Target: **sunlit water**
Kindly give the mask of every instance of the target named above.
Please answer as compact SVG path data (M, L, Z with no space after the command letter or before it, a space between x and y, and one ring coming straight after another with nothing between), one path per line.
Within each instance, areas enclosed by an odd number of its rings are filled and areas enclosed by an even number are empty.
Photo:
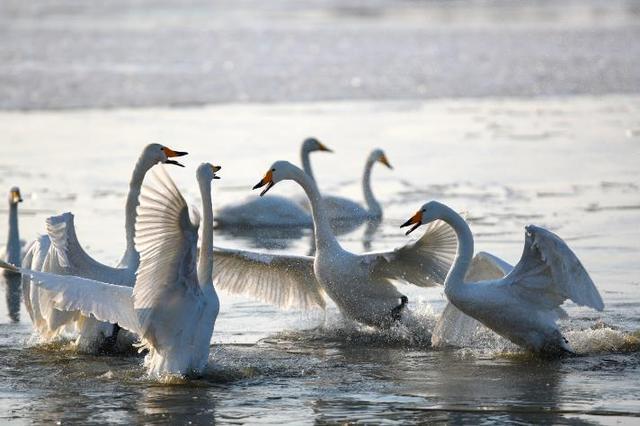
M8 314L16 311L15 294L9 291L0 311L0 421L19 423L65 421L97 422L264 422L415 421L513 421L551 423L631 423L640 412L640 226L640 98L636 96L518 100L499 99L420 102L359 102L226 106L199 108L60 112L0 113L3 154L0 163L0 187L20 186L25 200L20 207L21 238L30 239L43 230L44 217L67 210L75 212L79 237L93 257L115 263L124 248L123 209L129 175L141 148L151 141L189 152L185 169L168 168L190 201L199 206L194 168L203 160L224 166L214 186L214 206L257 195L249 190L275 159L299 160L300 140L314 134L336 152L311 155L321 190L361 199L359 179L369 149L383 147L395 170L375 167L372 186L386 213L382 225L365 239L364 226L339 237L342 244L352 251L391 249L410 240L397 227L427 200L437 199L467 213L479 250L489 251L515 264L521 252L525 224L543 225L562 236L577 253L601 291L607 309L599 313L567 304L571 318L561 325L579 357L552 361L531 356L489 333L482 333L465 349L431 350L428 335L446 302L441 288L428 290L401 286L410 299L411 318L407 325L383 332L344 322L333 306L327 313L283 311L246 299L221 294L222 307L213 337L209 372L200 380L162 385L145 377L140 358L92 356L77 353L69 343L40 346L34 337L24 307L17 323ZM217 245L305 254L310 250L310 231L288 236L215 232ZM271 194L302 196L293 183L279 183ZM0 220L6 224L6 206Z

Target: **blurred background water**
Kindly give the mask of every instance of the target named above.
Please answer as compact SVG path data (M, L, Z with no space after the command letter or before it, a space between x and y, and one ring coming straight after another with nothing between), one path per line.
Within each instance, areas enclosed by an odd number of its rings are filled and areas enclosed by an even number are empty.
M17 315L15 283L4 284L6 303L0 303L0 420L19 424L53 422L113 423L374 422L442 422L633 423L639 413L640 226L640 114L639 9L633 1L377 1L103 2L45 1L0 3L0 187L20 186L25 200L20 206L20 236L29 241L43 230L44 217L73 210L80 239L94 257L114 264L124 248L124 200L132 167L143 145L155 141L189 153L185 169L168 169L190 201L199 206L194 167L206 160L224 166L213 189L216 207L256 194L249 190L275 159L298 161L300 144L305 137L316 136L336 153L311 155L322 191L361 199L359 179L369 150L382 147L395 169L374 168L372 188L384 207L384 223L364 242L364 226L339 237L342 244L352 251L391 249L409 241L397 227L428 199L438 199L467 214L478 247L515 264L521 253L525 224L543 225L562 236L576 252L601 290L607 309L601 314L568 305L572 318L561 325L572 345L585 356L555 362L524 355L489 333L466 349L430 350L428 333L445 304L442 288L427 290L403 286L416 321L409 326L383 333L344 322L332 306L327 314L283 311L243 298L221 294L222 308L214 331L210 370L202 380L169 386L146 380L140 359L80 355L68 344L36 345L26 311ZM216 245L305 254L311 249L309 230L290 235L215 233ZM272 194L302 196L293 183L283 183L270 190ZM0 204L0 225L8 210Z

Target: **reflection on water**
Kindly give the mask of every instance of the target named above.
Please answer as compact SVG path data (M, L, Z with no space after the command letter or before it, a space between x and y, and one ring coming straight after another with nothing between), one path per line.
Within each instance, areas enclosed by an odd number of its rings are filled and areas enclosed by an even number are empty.
M5 288L5 293L8 315L12 322L18 322L20 319L21 297L21 279L20 275L4 271L0 276L0 282L4 282Z

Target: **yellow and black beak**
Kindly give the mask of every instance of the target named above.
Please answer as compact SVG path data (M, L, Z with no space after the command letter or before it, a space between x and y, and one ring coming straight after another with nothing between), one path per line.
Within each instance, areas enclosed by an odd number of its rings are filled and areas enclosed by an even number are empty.
M319 142L318 143L318 147L320 151L323 151L332 153L333 151L323 144Z
M392 165L390 163L387 158L385 154L382 154L379 159L378 161L390 169L393 169Z
M269 189L275 185L273 181L273 170L269 170L265 175L252 189L254 190L262 187L263 186L267 185L265 189L260 193L260 196L263 196Z
M176 165L182 167L184 167L184 165L175 160L171 160L168 158L179 157L184 156L188 154L187 152L175 151L167 147L163 147L162 150L168 159L163 162L166 164L171 164Z
M212 165L213 175L213 179L220 179L220 177L216 175L216 171L217 173L220 169L221 171L221 166L218 166Z
M400 228L412 225L414 225L412 228L407 231L405 235L408 235L422 225L422 210L420 210L413 216L408 220L400 226Z
M14 190L12 191L11 192L11 198L13 204L18 203L23 201L19 190Z

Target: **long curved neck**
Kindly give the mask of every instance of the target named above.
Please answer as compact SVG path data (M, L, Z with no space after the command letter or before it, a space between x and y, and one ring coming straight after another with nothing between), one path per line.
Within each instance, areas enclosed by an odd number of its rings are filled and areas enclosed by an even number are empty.
M213 216L211 190L211 181L207 179L199 179L199 185L201 194L203 215L202 230L202 237L198 265L198 278L201 288L208 286L212 286L213 258Z
M372 216L379 216L383 213L380 205L375 198L372 191L370 182L371 178L371 173L373 166L375 162L367 159L364 170L363 179L362 177L363 192L369 213Z
M301 158L302 168L307 175L311 177L311 178L315 183L315 177L314 177L310 161L310 151L303 146L301 150Z
M306 174L296 170L296 174L293 179L303 188L310 202L314 225L314 229L316 248L318 252L322 252L326 250L342 249L335 237L331 229L322 198L315 182Z
M142 155L138 160L134 168L129 185L129 191L126 202L125 209L125 221L126 243L125 253L119 263L119 266L137 269L140 259L139 254L135 249L134 236L135 238L135 223L137 214L136 211L139 204L139 197L144 178L147 172L153 165Z
M10 203L9 214L9 230L8 237L6 254L8 262L15 265L20 265L20 247L18 223L18 210L17 203Z
M452 266L445 280L445 293L454 292L464 284L464 278L473 258L474 248L474 243L473 236L469 227L465 220L453 210L448 207L443 206L445 210L440 218L452 227L457 236L458 243L456 256Z

